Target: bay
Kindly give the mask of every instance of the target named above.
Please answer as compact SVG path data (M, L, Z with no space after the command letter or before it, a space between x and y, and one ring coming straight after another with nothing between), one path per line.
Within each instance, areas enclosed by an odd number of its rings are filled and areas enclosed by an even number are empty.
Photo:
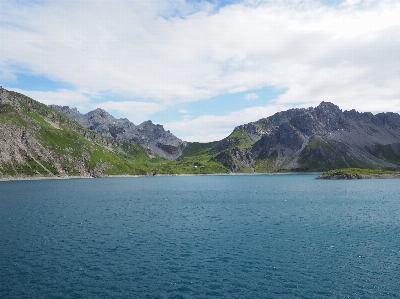
M399 298L400 228L399 179L336 181L315 180L316 174L296 175L253 175L114 178L0 182L0 298Z

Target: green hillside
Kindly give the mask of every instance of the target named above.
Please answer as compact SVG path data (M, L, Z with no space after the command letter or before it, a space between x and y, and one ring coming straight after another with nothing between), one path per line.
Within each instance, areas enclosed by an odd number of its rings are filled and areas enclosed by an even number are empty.
M188 145L183 156L177 161L172 161L161 158L150 153L138 144L114 140L97 134L65 116L61 113L24 95L2 89L0 101L0 136L2 140L0 147L0 178L15 177L45 176L50 177L63 176L90 176L95 177L109 175L143 175L166 174L203 174L229 171L220 163L213 161L211 156L204 152L203 145L195 143Z

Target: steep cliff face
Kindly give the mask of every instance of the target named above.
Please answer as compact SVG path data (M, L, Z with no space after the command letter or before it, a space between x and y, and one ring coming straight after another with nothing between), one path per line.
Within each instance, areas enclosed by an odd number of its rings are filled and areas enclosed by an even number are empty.
M77 121L85 127L98 133L104 136L110 137L118 140L122 140L139 144L148 149L149 149L161 157L173 160L181 156L183 148L186 146L186 143L178 138L168 131L165 131L162 125L154 124L149 120L139 125L135 125L126 118L121 119L117 119L104 110L99 108L86 114L82 114L75 108L70 108L67 106L63 106L51 105L51 107L61 112L73 120Z
M220 161L234 172L248 169L259 172L284 170L317 171L343 167L368 167L375 168L382 167L390 169L400 169L400 115L393 113L382 113L375 115L371 113L360 113L354 110L348 111L342 111L335 104L323 102L318 107L305 109L293 109L275 114L265 119L237 127L230 136L221 141L215 149L224 153Z

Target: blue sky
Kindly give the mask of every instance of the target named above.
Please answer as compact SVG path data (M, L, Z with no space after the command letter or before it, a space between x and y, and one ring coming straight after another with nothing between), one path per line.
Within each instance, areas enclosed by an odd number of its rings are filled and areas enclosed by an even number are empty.
M21 70L20 72L14 72L15 77L11 78L5 78L3 81L5 85L6 83L8 88L17 88L29 90L49 91L68 88L74 88L66 82L54 81L50 79L44 75L39 75L29 74L29 71L25 72Z
M322 101L330 101L345 109L376 112L387 111L400 112L400 92L397 85L400 80L400 2L391 0L325 0L284 1L276 0L230 0L224 1L172 0L136 1L121 0L49 1L19 1L3 0L0 4L0 86L23 93L41 102L75 107L85 113L98 107L105 109L117 117L126 117L137 124L149 119L164 126L177 136L188 141L211 141L221 139L229 134L234 127L290 108L316 106Z

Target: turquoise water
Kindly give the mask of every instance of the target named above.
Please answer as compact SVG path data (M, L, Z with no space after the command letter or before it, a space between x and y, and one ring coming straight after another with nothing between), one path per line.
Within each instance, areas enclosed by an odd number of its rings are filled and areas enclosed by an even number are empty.
M0 298L400 298L400 203L399 198L400 180L369 180L337 181L315 180L315 175L261 175L249 176L150 177L0 182Z

